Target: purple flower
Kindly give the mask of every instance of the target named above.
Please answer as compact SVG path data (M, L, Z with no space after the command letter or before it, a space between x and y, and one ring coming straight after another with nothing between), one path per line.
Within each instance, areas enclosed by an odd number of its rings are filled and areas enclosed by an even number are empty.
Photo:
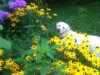
M4 17L7 17L11 14L9 12L5 12L0 10L0 22L3 22Z
M3 13L4 12L0 11L0 22L4 21L3 20Z
M26 6L26 2L23 0L16 0L17 6L21 8L27 7Z
M20 7L21 8L27 7L26 6L26 2L23 0L17 0L14 2L10 2L9 4L9 8L12 9L16 10L16 9Z
M3 20L3 17L0 13L0 22L4 21Z
M9 8L12 9L16 9L17 7L17 3L13 2L10 2L9 4Z
M9 12L4 12L4 14L7 18L10 14Z

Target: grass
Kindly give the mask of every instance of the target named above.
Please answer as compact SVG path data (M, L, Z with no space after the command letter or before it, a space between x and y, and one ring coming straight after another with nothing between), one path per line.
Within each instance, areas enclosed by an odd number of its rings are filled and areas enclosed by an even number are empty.
M69 24L72 30L77 31L84 33L95 35L99 35L100 37L100 8L99 10L100 6L100 2L94 2L90 3L82 5L72 6L66 6L68 5L64 6L66 5L54 6L51 7L53 13L54 12L58 14L58 17L54 18L54 22L53 25L55 26L56 23L60 21L61 21L65 22Z

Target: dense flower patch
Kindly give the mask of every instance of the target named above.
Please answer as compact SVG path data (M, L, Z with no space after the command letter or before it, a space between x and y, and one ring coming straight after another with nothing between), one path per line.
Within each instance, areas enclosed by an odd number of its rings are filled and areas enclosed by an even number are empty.
M2 39L0 42L0 74L7 75L100 75L99 69L100 65L100 58L96 56L96 52L95 51L100 51L100 49L98 46L95 50L92 54L89 53L90 49L90 48L88 45L89 42L86 39L89 37L85 34L83 34L84 39L85 40L81 41L81 45L78 45L73 42L76 40L73 40L73 35L63 35L64 39L66 40L65 42L55 35L53 30L51 31L50 31L52 28L51 24L53 17L57 16L57 14L56 13L52 13L50 12L51 10L50 8L46 7L39 6L33 3L28 4L23 0L16 0L14 1L10 1L8 4L10 10L13 10L10 12L0 10L0 23L2 24L0 29L1 31L2 25L5 31L2 30L1 36L4 36L4 38L9 40L12 42L12 46L11 48L11 43ZM80 36L80 33L77 33L77 36Z

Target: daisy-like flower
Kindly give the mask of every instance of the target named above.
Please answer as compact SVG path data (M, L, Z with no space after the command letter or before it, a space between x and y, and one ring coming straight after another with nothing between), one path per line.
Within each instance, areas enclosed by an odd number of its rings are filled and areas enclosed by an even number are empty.
M33 41L33 43L37 44L38 43L38 39L36 37Z
M4 63L4 62L1 58L0 60L0 65L1 67Z
M57 51L61 51L60 52L64 50L64 47L61 46L57 48L56 47Z
M45 26L43 25L41 25L41 29L44 31L46 31L47 30Z
M5 62L7 67L8 66L12 66L10 65L14 64L14 60L13 62L11 58L7 59Z
M92 62L92 65L96 67L100 67L100 61L95 60L95 61Z
M13 64L9 67L12 72L15 72L20 69L19 65L15 63Z
M0 56L2 56L4 52L3 49L0 49Z
M53 16L57 16L57 14L55 13L53 13Z
M32 45L31 48L31 49L36 50L37 48L37 46L36 45Z
M48 14L47 18L51 19L53 18L49 15Z
M40 22L38 21L40 20L36 20L36 23Z
M25 57L26 61L29 61L27 60L32 59L29 55Z
M49 11L51 11L51 9L49 8L46 9Z
M75 52L71 52L67 51L69 52L64 51L64 56L66 56L73 59L76 59L76 55Z
M11 26L14 27L16 26L16 23L12 23Z
M20 70L22 71L17 71L11 74L12 75L24 75L24 71Z

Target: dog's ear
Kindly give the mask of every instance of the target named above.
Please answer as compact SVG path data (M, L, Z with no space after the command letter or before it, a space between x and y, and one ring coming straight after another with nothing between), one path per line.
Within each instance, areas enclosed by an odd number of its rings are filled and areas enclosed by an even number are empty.
M70 29L69 25L68 27L67 25L67 33L69 33Z

